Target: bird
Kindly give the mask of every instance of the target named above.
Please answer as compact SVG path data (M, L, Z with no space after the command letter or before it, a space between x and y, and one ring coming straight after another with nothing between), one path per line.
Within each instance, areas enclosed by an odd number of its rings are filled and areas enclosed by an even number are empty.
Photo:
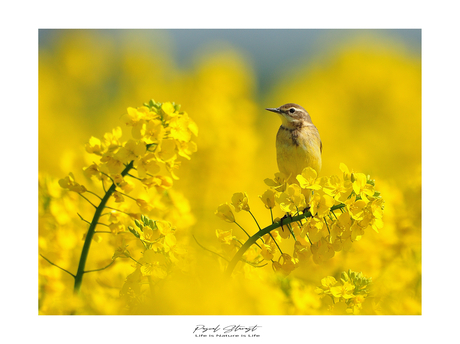
M276 113L281 117L282 123L277 133L276 140L277 163L280 172L284 174L289 184L298 183L296 178L306 167L310 167L316 171L319 176L322 165L322 142L317 128L313 123L309 114L302 106L294 103L288 103L276 108L266 108L266 110Z

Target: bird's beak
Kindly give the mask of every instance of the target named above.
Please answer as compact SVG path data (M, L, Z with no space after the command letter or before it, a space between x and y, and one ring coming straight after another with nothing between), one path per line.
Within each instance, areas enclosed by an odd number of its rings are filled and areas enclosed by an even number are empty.
M279 114L281 113L280 108L266 108L266 110Z

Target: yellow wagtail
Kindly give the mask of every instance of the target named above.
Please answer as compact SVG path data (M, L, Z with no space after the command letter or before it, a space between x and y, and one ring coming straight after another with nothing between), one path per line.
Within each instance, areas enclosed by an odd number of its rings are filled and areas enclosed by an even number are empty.
M285 175L289 184L297 183L296 176L302 173L303 169L307 167L311 167L319 174L322 163L322 144L318 130L312 122L311 118L307 111L301 106L293 103L289 103L276 108L267 108L266 110L277 113L281 117L282 123L278 131L276 138L276 142L277 160L279 171Z

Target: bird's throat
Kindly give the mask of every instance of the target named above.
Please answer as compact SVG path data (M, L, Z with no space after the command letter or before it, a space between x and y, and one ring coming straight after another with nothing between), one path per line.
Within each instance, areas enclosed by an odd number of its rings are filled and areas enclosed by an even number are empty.
M294 127L290 128L283 125L280 126L280 131L282 131L286 132L287 135L286 136L290 137L291 140L293 145L298 146L299 146L299 142L298 139L302 126Z

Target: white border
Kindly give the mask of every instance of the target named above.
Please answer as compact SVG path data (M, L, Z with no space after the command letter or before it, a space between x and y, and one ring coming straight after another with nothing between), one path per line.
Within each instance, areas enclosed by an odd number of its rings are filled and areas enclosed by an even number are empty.
M278 343L284 340L321 343L344 342L401 343L435 339L442 343L459 337L455 330L459 304L456 292L459 278L457 270L459 233L456 217L458 188L458 116L459 78L457 12L450 0L424 4L418 1L328 1L309 3L286 1L282 3L238 1L227 2L195 1L170 1L166 4L149 1L132 1L125 3L102 1L39 1L4 5L4 17L1 33L2 51L1 71L2 75L2 163L3 198L7 205L3 204L2 242L15 247L3 247L1 294L4 300L3 311L4 316L3 336L17 342L39 341L48 343L75 342L149 343L205 340L190 338L189 333L198 322L234 323L235 317L191 317L173 316L133 317L37 317L36 274L30 274L36 267L36 222L37 197L36 178L38 130L37 113L37 92L38 28L422 28L423 102L423 316L348 317L286 316L236 317L243 324L256 322L262 326L261 342Z

